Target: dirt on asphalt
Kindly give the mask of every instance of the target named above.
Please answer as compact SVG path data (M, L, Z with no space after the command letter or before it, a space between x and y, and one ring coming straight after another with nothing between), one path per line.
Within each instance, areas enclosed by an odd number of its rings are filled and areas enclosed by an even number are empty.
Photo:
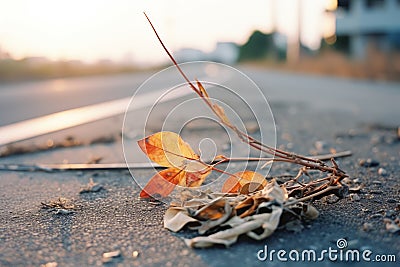
M330 247L335 248L337 239L345 238L350 249L371 250L374 254L393 254L400 261L400 232L392 233L386 229L385 219L394 220L400 216L400 188L398 180L400 168L400 142L397 125L364 124L347 113L316 111L308 107L271 102L277 125L278 147L304 154L328 153L333 151L352 150L353 156L338 160L339 166L349 174L352 186L360 189L343 199L328 197L314 202L321 215L314 221L305 223L302 232L279 230L266 240L254 241L243 237L230 248L216 247L208 249L189 249L181 239L191 234L187 231L175 234L163 228L163 214L168 206L157 203L151 203L138 199L139 189L128 171L15 172L1 171L0 205L0 266L38 266L56 263L60 266L99 266L103 265L120 266L286 266L310 265L310 262L280 262L275 258L271 261L259 261L256 253L267 245L269 249L301 250L312 249L319 251ZM50 152L41 152L1 158L1 163L9 162L13 163L51 159L55 152L59 158L71 162L75 157L88 158L89 154L101 156L107 161L107 157L119 153L120 143L107 143L81 147L60 148ZM42 202L63 197L72 201L74 207L71 213L65 214L42 208ZM275 164L268 176L275 176L284 173L295 174L297 169L285 164ZM101 191L80 194L80 190L88 184L90 178L104 187ZM345 262L325 260L314 264L321 266L342 266ZM375 263L381 266L396 266L395 262ZM116 257L103 257L106 252L116 252ZM364 266L366 262L353 262L351 266ZM147 176L153 171L144 170L142 175Z

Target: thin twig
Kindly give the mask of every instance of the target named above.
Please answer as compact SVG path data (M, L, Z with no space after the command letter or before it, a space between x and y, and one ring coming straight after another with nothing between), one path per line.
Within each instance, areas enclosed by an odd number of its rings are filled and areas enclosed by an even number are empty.
M326 193L335 189L338 189L342 186L330 186L325 189L315 193L302 198L297 199L290 202L285 203L284 206L285 207L289 206L312 199L318 196Z
M343 178L349 176L343 171L332 161L333 167L329 166L320 159L307 157L271 147L259 141L238 129L238 128L230 123L226 118L226 116L223 112L222 108L212 102L206 93L204 93L205 90L199 81L197 81L198 87L197 89L184 73L177 62L167 48L159 36L155 28L147 15L144 13L158 39L164 50L183 77L195 93L197 93L204 101L214 114L219 118L221 123L236 133L239 138L250 146L261 151L271 155L278 159L273 160L276 161L281 161L288 162L303 166L309 169L313 169L331 173L338 178L333 181L338 184Z

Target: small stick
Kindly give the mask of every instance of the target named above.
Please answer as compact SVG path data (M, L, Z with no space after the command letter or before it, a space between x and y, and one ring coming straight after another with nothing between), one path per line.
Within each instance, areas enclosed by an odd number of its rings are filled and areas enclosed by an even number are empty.
M315 197L326 193L335 189L338 189L342 186L329 186L323 190L307 196L299 199L293 200L295 201L287 202L288 203L284 204L284 207L290 206L296 204L300 202L303 202L307 200L311 199Z
M159 165L152 163L131 163L127 164L125 163L83 164L78 163L74 164L39 164L35 165L23 164L0 164L0 171L44 171L48 172L55 171L79 170L83 171L88 170L113 170L136 169L143 169L166 168ZM239 157L235 158L227 158L221 163L232 162L260 161L274 160L272 158L252 158ZM353 153L350 151L345 151L332 154L313 156L322 160L327 160L331 158L337 158L350 156ZM214 161L209 164L217 163L220 161Z
M215 115L219 118L221 123L235 132L238 137L245 143L254 148L278 158L273 161L284 161L303 166L309 169L315 169L324 172L329 172L338 177L335 181L335 183L339 183L341 179L348 176L345 172L340 169L337 165L329 166L321 160L311 157L307 157L282 150L266 145L240 130L235 126L231 124L223 111L223 109L217 105L212 103L201 83L197 81L198 88L197 89L184 73L177 62L168 50L159 36L155 28L146 13L144 13L159 42L175 66L192 89L197 94L201 97Z

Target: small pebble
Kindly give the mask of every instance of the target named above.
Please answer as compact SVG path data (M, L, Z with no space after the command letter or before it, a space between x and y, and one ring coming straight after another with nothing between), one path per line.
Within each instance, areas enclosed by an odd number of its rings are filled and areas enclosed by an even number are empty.
M135 258L137 258L139 256L139 252L137 251L133 251L132 253L132 257Z
M381 194L384 192L381 190L371 190L370 193L373 194Z
M336 197L338 196L332 194L332 195L327 196L325 197L325 201L330 204L336 203L339 199L339 197Z
M58 265L58 263L56 262L49 262L45 264L40 265L42 266L40 267L57 267Z
M190 251L186 249L182 250L181 254L182 256L186 256L189 255Z
M381 168L378 169L378 174L382 176L386 176L388 174L386 170L387 169Z
M115 250L117 251L106 252L102 254L103 258L113 258L120 257L121 255L121 254L120 250Z
M397 200L392 198L388 198L390 199L387 199L387 203L397 203Z
M362 227L362 230L366 232L368 232L372 230L373 228L373 224L371 223L364 223Z
M367 159L362 159L359 161L359 165L363 167L375 167L379 165L380 163L377 161L369 158Z
M358 194L353 193L351 194L350 195L350 199L353 201L360 201L361 198L360 197Z
M380 185L383 183L380 181L376 180L375 179L372 183L376 185Z
M389 219L385 218L384 221L384 222L386 226L386 230L392 233L396 233L396 232L400 231L400 225L394 221L393 221Z

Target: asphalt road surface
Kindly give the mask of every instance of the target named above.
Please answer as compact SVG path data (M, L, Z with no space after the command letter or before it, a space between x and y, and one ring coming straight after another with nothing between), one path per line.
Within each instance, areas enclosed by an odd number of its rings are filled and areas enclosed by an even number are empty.
M400 233L391 233L385 229L384 218L394 219L400 215L400 190L398 174L400 170L400 143L397 130L400 124L400 84L320 77L244 68L244 72L259 86L268 99L276 124L278 147L303 154L326 153L333 151L352 150L353 156L338 160L339 164L362 189L354 196L341 199L325 199L314 202L321 215L314 221L305 223L303 231L295 232L281 229L265 240L256 242L243 237L230 248L190 249L181 240L191 234L187 231L175 234L163 228L162 216L167 207L146 202L138 199L139 188L128 171L77 171L55 172L0 171L0 266L34 266L54 262L61 266L236 266L309 266L310 262L259 261L256 253L267 245L269 249L301 250L312 249L319 251L336 247L336 240L346 238L350 248L361 250L370 249L374 255L395 255L397 262L374 262L370 264L382 266L397 266L400 259ZM64 110L130 96L151 73L67 79L0 86L1 125L7 124ZM83 162L98 160L102 162L124 162L120 135L123 119L122 115L16 143L1 149L15 152L0 158L0 164ZM226 149L225 140L219 129L207 124L196 124L186 128L184 135L191 142L204 133ZM59 197L69 198L76 207L73 214L55 214L42 208L42 203ZM149 132L159 131L168 110L182 101L176 100L161 106L148 125ZM146 158L132 147L141 130L128 129L126 146L132 145L131 153L139 163ZM245 83L236 77L229 77L223 81L240 95L249 94ZM79 194L80 189L86 185L91 178L105 188L98 192ZM294 174L298 171L289 166L274 165L269 175ZM265 100L248 95L249 104L256 112L263 111ZM74 146L52 149L49 140L55 143L72 139L76 141ZM102 253L119 250L121 255L107 263ZM314 264L320 266L342 266L346 262L325 260ZM370 158L378 162L380 166L366 167L359 165L360 160ZM147 178L154 174L154 170L139 170L134 173L137 178ZM271 128L268 114L259 121L260 127ZM182 126L177 118L167 126L178 129ZM244 123L251 126L252 116L242 116ZM170 79L171 84L180 79L176 71ZM365 262L351 262L352 266L365 266ZM193 108L192 113L202 112L200 107ZM239 142L233 141L230 146L240 146ZM263 129L253 129L255 136ZM161 88L169 82L159 81ZM49 149L43 149L43 144L47 144ZM137 112L138 119L144 114ZM222 92L217 97L225 96Z

